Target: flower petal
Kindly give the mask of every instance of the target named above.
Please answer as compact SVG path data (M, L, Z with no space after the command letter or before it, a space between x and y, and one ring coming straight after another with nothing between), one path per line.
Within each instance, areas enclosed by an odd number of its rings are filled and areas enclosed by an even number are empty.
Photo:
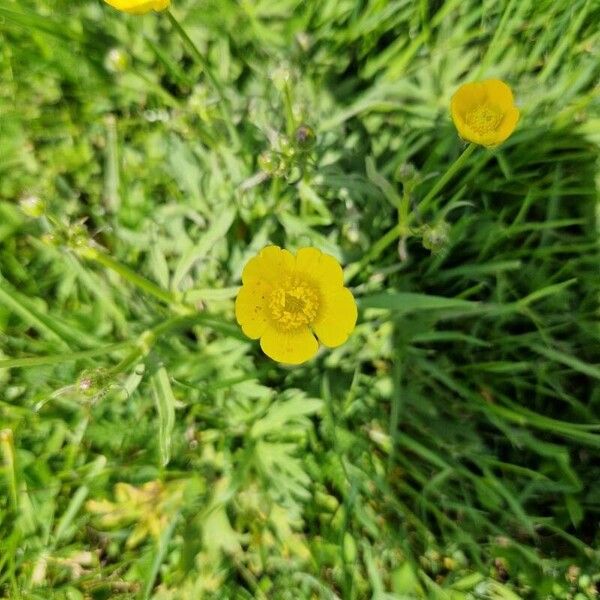
M313 328L322 343L329 347L336 347L344 343L348 338L355 326L357 318L357 308L356 303L350 291L347 288L341 287L334 291L332 290L323 295L322 304L318 317L313 324Z
M259 254L248 261L243 270L242 275L242 281L244 285L254 281L275 282L293 271L295 262L293 255L288 251L273 245L263 248Z
M270 290L269 284L256 280L248 284L243 286L238 293L235 303L235 316L245 335L252 339L256 339L260 337L268 325L268 316L266 310L266 297Z
M497 106L504 112L508 112L514 105L514 99L512 90L506 83L498 79L491 79L481 82L485 90L487 101Z
M321 286L334 287L339 287L343 286L343 272L341 267L337 260L330 255L326 254L315 248L312 247L300 248L296 254L296 270L306 275Z
M514 103L513 93L510 87L504 82L498 79L491 79L486 81L468 83L460 86L452 98L450 108L452 119L461 138L474 143L489 147L497 146L506 140L513 132L519 117L519 112ZM502 119L497 127L487 131L474 128L472 123L467 122L470 111L478 109L480 107L486 107L493 112L502 115Z
M170 6L170 0L105 0L105 2L118 10L132 14L144 14L153 10L158 11L164 10Z
M499 144L506 140L514 131L518 122L520 115L519 109L513 106L504 116L496 133L496 144Z
M261 338L260 344L262 349L265 354L274 360L283 363L293 365L299 364L307 361L313 357L318 351L318 342L308 328L304 328L298 331L290 332L284 332L276 329L270 325L264 332Z
M484 86L481 82L474 82L461 85L451 98L451 113L454 121L459 116L463 121L467 112L484 102L486 98L486 90Z

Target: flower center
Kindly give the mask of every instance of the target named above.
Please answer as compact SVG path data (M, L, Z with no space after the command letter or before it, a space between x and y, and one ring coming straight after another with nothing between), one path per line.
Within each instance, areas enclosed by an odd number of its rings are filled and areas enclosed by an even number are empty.
M290 276L271 292L268 302L268 307L272 320L281 330L286 331L296 330L313 322L317 314L319 306L319 294L313 285L295 276Z
M503 116L502 112L496 108L488 105L480 105L467 112L465 119L466 123L475 131L480 134L490 133L498 128Z

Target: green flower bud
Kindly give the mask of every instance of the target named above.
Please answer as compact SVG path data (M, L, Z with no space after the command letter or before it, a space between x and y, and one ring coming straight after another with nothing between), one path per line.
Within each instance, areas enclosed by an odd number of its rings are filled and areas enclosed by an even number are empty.
M102 393L103 390L109 385L110 379L105 369L89 369L82 372L77 382L77 389L86 397L90 398Z
M296 149L287 136L282 135L278 141L278 147L280 152L284 157L289 158L293 157L296 152Z
M424 247L432 252L432 254L437 254L443 251L449 242L450 225L447 222L443 221L432 227L428 225L424 225L422 232L422 243Z
M46 233L41 236L41 242L49 246L57 247L62 245L62 241L61 236L58 236L54 233Z
M419 173L415 166L411 162L407 162L401 164L398 169L397 176L399 180L405 183L418 178Z
M88 233L85 227L80 223L75 223L69 228L68 233L68 245L72 248L77 248L87 246L89 238Z
M309 152L314 146L316 142L316 136L314 130L309 126L303 124L298 127L295 132L294 137L295 145L297 150L301 152Z
M261 170L268 175L272 176L280 174L282 167L282 162L280 158L276 153L271 150L267 150L260 154L258 158L258 165Z

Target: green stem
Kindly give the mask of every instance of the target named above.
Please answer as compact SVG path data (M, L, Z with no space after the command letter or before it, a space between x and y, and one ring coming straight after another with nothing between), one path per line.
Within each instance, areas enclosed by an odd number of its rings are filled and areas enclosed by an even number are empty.
M144 331L137 339L134 343L135 345L131 352L124 357L121 361L109 370L109 375L114 376L127 370L131 367L138 363L140 359L148 355L159 336L163 335L170 330L188 322L190 318L177 316L170 318L151 329Z
M418 206L418 210L422 216L426 210L437 195L452 178L461 168L472 154L476 147L475 143L470 143L444 174L435 184ZM414 217L416 213L412 213L409 219L410 222Z
M400 201L398 208L398 216L399 220L398 224L400 229L400 236L408 236L410 233L410 216L409 212L410 200L410 194L405 190Z
M166 13L174 29L181 38L185 45L200 65L221 99L219 104L227 129L232 141L239 147L240 142L239 137L235 129L230 105L225 93L224 89L220 82L214 74L207 60L203 55L177 19L169 9Z
M92 246L84 246L86 247L76 249L77 253L83 257L93 261L115 272L135 286L167 304L179 309L183 309L179 299L175 294L163 289L149 280L139 275L128 267L120 263L107 254Z
M391 229L372 246L370 250L358 263L354 263L347 268L345 272L345 282L347 284L364 268L372 261L376 260L391 243L392 243L402 234L404 225L398 224Z
M347 284L365 267L372 261L376 260L399 236L406 236L410 234L410 226L416 215L416 212L409 213L409 196L405 193L398 208L399 212L399 223L378 240L360 262L352 264L346 269L345 278ZM470 143L428 193L418 206L419 213L422 215L437 195L467 161L476 148L476 144Z
M17 484L15 462L15 455L12 429L7 429L0 430L0 456L2 456L8 485L10 502L16 515L19 509Z
M21 367L25 368L46 365L58 364L105 355L120 351L134 346L131 352L109 371L113 374L117 374L123 371L147 354L157 339L175 329L196 324L202 324L220 331L227 335L235 335L236 329L232 327L225 321L220 321L218 317L204 313L177 316L167 319L155 327L145 331L136 339L112 344L85 351L63 354L32 357L12 358L0 360L0 370Z
M293 110L293 104L291 87L289 81L286 81L284 85L284 102L286 114L287 128L287 133L290 138L293 136L296 126Z
M196 324L204 324L210 327L214 325L214 317L208 314L198 313L189 315L177 316L169 318L152 328L142 332L138 338L130 343L135 345L131 352L124 357L120 362L109 370L109 375L114 376L128 370L131 367L138 363L143 357L147 356L158 339L175 329Z
M65 354L17 358L11 358L0 360L0 370L21 367L32 367L46 365L59 364L88 358L92 358L99 355L108 354L121 350L130 346L135 342L125 342L117 343L85 351Z

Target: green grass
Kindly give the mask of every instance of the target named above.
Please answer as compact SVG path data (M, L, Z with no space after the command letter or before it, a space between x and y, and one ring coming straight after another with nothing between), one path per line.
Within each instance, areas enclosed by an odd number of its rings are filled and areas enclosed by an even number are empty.
M0 595L13 599L353 599L595 598L600 587L600 373L598 193L600 9L591 0L446 0L255 0L174 1L173 13L191 40L183 38L167 14L127 17L98 2L7 0L0 5ZM244 262L269 241L292 249L311 244L339 258L359 306L359 323L349 342L296 369L279 367L242 335L233 317L233 303ZM448 116L449 99L460 82L500 76L514 88L523 115L515 134L497 150L474 149L442 186L437 184L464 149ZM415 234L400 241L400 211L408 209ZM300 145L295 131L303 123L315 132L314 144Z

